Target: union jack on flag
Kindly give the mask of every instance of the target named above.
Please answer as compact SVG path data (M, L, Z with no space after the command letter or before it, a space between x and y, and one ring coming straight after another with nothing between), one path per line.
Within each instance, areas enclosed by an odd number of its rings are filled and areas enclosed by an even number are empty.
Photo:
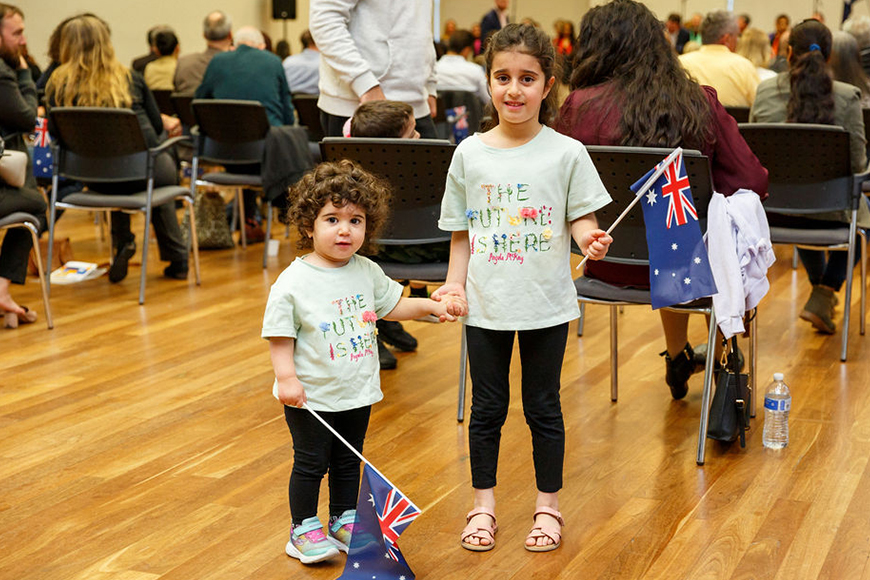
M34 147L49 147L50 141L47 124L47 119L38 116L34 132Z
M412 580L415 578L397 545L398 538L421 512L408 498L367 463L364 467L354 525L345 568L338 580L368 580L375 576L380 580Z
M682 165L682 154L676 157L674 162L667 166L663 174L667 182L661 186L662 198L668 198L668 209L666 225L669 230L676 219L676 225L681 226L687 224L687 214L697 221L698 217L697 212L692 202L689 180L685 175L685 171Z
M700 229L698 212L695 207L681 152L678 152L655 181L647 186L647 182L661 163L630 187L641 198L649 255L651 305L655 309L680 304L700 298L715 295L717 291Z

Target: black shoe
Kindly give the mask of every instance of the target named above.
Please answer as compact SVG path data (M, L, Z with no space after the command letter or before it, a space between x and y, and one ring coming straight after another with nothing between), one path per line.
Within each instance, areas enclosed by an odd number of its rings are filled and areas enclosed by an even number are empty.
M380 366L380 370L391 370L397 368L397 359L381 340L379 338L377 342L378 346L378 353Z
M401 323L394 321L390 321L379 319L376 324L378 332L378 339L392 346L398 350L404 352L408 352L416 350L418 344L416 339L402 328Z
M127 276L128 270L128 261L132 258L136 251L135 241L131 241L119 247L108 271L108 277L111 283L116 283L121 281Z
M180 260L178 261L171 261L169 265L164 270L164 276L168 278L180 280L186 280L188 276L188 260Z
M687 382L689 378L695 371L695 367L694 354L691 346L687 343L682 351L677 355L675 359L671 359L667 351L660 353L660 356L664 356L666 360L666 382L670 388L672 397L677 400L684 398L688 391L688 386Z

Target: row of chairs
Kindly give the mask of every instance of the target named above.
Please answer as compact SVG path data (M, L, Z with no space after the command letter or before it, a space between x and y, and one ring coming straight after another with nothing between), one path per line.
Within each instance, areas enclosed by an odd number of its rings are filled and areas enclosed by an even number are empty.
M768 212L799 216L824 211L848 209L853 217L851 223L841 228L818 230L794 228L771 228L772 242L845 251L854 256L857 209L866 175L853 175L850 170L848 134L840 128L825 126L755 124L740 126L741 133L770 173L770 197L765 205ZM395 189L394 217L379 243L386 244L420 244L449 239L436 225L446 172L453 149L449 143L423 140L415 143L400 140L326 139L320 144L324 160L350 158L388 179ZM589 146L588 150L615 203L597 213L600 225L605 230L633 197L629 186L670 151L660 149ZM609 305L611 317L611 398L616 402L618 391L618 344L616 317L619 306L651 303L648 291L618 287L581 277L576 282L578 301ZM622 223L606 259L620 263L649 264L642 211L638 206ZM696 461L700 466L705 460L705 442L712 388L715 317L711 302L708 298L675 309L706 314L711 318ZM703 228L706 218L706 209L713 192L709 160L697 151L684 151L684 159ZM383 263L382 267L388 275L397 279L415 279L435 283L445 280L447 264L442 263L409 265ZM750 386L755 387L757 351L757 316L751 316L749 354ZM465 345L463 333L460 356L460 374L457 419L463 421L465 390ZM846 360L852 280L851 270L848 279L841 359ZM866 270L862 259L861 333L864 334ZM756 401L754 395L749 407L755 416Z

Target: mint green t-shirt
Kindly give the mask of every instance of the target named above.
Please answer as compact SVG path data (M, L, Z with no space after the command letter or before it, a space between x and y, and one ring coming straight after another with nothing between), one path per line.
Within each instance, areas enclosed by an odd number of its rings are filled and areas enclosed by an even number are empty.
M469 312L466 324L493 330L524 330L545 328L569 321L580 316L570 268L570 222L605 206L611 200L584 145L545 126L532 140L515 148L501 149L488 146L476 135L465 140L456 148L449 170L438 227L446 231L468 231L471 252L466 287Z
M316 411L344 411L372 404L384 398L380 390L378 354L375 321L395 309L402 293L402 286L385 275L378 265L366 258L354 255L345 266L338 268L321 268L297 257L279 276L271 288L265 312L261 337L287 337L295 339L294 360L297 376L305 389L309 406ZM277 380L273 385L273 395L277 396Z

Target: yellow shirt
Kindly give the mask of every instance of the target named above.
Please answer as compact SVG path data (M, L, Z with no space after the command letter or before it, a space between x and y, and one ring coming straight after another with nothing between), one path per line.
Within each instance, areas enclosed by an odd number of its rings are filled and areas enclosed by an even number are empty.
M147 64L144 71L144 76L146 84L151 90L174 90L174 75L177 63L176 57L171 55L159 58Z
M748 59L730 51L726 46L718 44L702 45L700 50L679 56L681 63L691 76L701 84L710 86L716 89L719 100L723 106L735 106L750 107L754 102L757 87L760 81L757 70Z

